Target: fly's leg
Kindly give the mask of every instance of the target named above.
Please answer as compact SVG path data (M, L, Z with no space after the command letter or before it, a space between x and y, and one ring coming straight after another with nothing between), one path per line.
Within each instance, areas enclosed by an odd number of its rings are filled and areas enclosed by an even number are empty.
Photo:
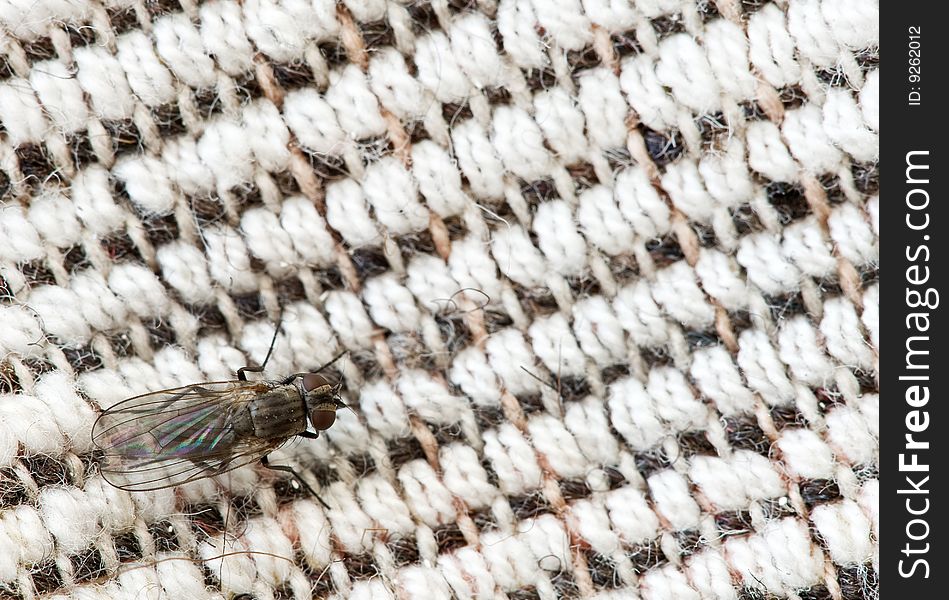
M331 509L302 478L292 467L284 465L270 465L268 456L263 456L261 459L261 464L270 470L286 472L291 474L297 481L311 496L315 498L328 510Z
M211 476L216 476L220 475L228 470L233 459L232 457L220 463L217 467L213 467L208 461L199 461L195 463L203 468L211 474Z
M345 350L338 354L331 360L312 372L315 373L319 373L333 364L349 351ZM300 372L289 375L278 383L285 385L291 383L296 379L310 373L308 372ZM255 369L245 367L245 368L239 370L239 378L240 376L240 371L255 371Z
M348 350L344 350L338 354L328 362L321 366L314 372L318 373L332 365L348 352Z
M319 434L315 432L305 431L302 432L296 435L299 435L297 436L307 439L317 439L319 438Z
M257 373L263 372L264 368L263 366L259 367L242 367L237 370L237 374L238 380L243 381L247 381L246 372L250 372Z
M259 367L242 367L237 370L237 375L239 381L247 381L246 374L248 372L259 373L263 372L272 354L282 320L283 309L281 307L277 322L276 323L273 337L267 353L263 362Z

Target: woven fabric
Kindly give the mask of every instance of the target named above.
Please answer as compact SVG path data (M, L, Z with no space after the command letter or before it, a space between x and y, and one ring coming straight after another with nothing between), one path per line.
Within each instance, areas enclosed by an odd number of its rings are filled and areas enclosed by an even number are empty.
M874 2L693 0L213 0L0 0L0 597L151 598L470 598L817 599L872 598L878 594L878 10ZM172 489L130 494L102 480L90 432L99 411L133 395L196 382L233 379L236 368L262 362L279 318L279 332L265 378L315 369L345 351L325 372L351 407L320 440L295 440L271 456L271 463L296 467L329 509L284 474L252 465Z

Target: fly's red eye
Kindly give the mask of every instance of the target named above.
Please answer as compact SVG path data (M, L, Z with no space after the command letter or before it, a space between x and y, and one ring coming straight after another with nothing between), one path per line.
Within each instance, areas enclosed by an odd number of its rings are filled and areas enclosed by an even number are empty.
M321 387L329 385L328 381L321 375L314 373L309 373L303 376L303 387L306 392L311 392Z
M315 429L321 431L329 429L334 423L336 419L336 413L335 409L317 409L310 412L310 421Z

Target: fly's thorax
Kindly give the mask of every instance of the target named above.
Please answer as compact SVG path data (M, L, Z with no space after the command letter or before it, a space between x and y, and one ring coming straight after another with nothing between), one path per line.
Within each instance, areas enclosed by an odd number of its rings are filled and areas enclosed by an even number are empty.
M299 390L292 384L274 386L270 391L259 395L248 403L247 409L253 424L253 432L256 437L265 439L286 438L306 430L307 412Z
M330 428L335 421L337 409L341 406L338 396L338 386L334 386L324 377L316 373L308 373L302 378L300 391L305 395L308 414L310 422L316 430L322 431Z

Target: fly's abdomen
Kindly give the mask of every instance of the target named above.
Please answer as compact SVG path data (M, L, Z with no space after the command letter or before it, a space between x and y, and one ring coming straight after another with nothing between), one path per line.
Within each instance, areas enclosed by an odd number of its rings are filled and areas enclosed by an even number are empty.
M307 425L307 418L303 401L295 387L290 385L275 388L269 392L259 395L248 403L247 407L253 426L253 434L257 437L263 439L286 438L297 434L305 430Z

